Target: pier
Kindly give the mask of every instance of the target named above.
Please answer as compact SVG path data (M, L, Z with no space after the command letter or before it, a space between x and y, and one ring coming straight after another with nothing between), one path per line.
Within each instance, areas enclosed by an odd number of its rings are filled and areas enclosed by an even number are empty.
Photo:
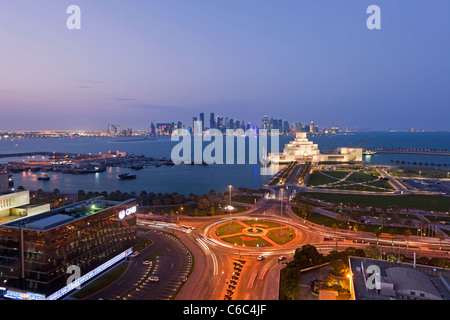
M373 151L374 151L378 153L393 154L411 154L424 155L445 156L450 156L450 151L448 150L442 150L423 148L386 148L382 147L384 148L369 148L366 150Z
M12 173L17 173L30 170L35 172L40 171L50 171L77 174L102 172L106 170L106 167L124 167L138 170L150 166L171 166L175 165L172 161L164 158L157 158L141 156L130 154L111 152L103 155L99 154L85 154L46 152L21 152L23 153L0 154L0 158L8 158L46 156L50 158L47 160L37 160L31 159L27 161L19 162L9 162L3 165L3 170Z

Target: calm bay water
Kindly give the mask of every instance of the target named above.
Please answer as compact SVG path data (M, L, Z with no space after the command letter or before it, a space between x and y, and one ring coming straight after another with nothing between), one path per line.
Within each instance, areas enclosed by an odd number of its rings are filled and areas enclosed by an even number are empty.
M116 177L121 173L134 171L126 168L110 167L104 172L95 174L77 175L49 172L51 180L46 182L37 180L41 173L26 172L13 174L16 187L21 186L34 190L41 189L50 191L56 188L64 192L77 192L80 188L89 191L105 191L109 192L119 190L123 192L140 191L168 193L176 192L184 194L194 193L199 194L206 193L213 189L217 192L223 192L228 190L228 185L239 187L259 188L269 177L260 174L260 165L219 165L197 166L182 165L170 167L149 167L134 172L138 177L134 180L120 180ZM106 153L110 151L120 151L132 154L150 156L160 158L170 158L172 148L178 142L173 142L168 138L162 138L154 140L139 140L135 138L126 139L102 138L84 138L80 139L52 139L30 140L0 141L0 154L41 151L77 153L88 154ZM361 146L366 148L375 147L408 147L445 149L450 150L450 133L375 133L371 132L332 136L318 136L311 139L323 150L352 145L357 146L363 139L368 138ZM372 164L390 164L390 160L398 161L450 164L450 157L440 156L389 154L378 154L369 158L365 158L366 162ZM294 137L280 137L280 150L289 141ZM0 163L5 163L9 161L21 161L23 158L0 158Z

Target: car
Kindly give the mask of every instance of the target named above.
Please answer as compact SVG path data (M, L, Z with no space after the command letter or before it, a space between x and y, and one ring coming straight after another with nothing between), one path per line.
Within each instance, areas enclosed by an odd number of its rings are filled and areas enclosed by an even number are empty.
M137 256L138 254L139 256L139 251L135 251L131 254L131 258L132 256L133 258Z
M152 263L152 261L146 260L142 262L144 263L142 264L147 265L151 265Z
M282 261L286 259L286 257L284 256L280 256L278 259L278 261Z
M157 282L159 281L159 277L155 276L150 276L149 279L150 281Z
M266 258L262 255L258 256L257 260L258 258L258 261L261 261L265 259Z

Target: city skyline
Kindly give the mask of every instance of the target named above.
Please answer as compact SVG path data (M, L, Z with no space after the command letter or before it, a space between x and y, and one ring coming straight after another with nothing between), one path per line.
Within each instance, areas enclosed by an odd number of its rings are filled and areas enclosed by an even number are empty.
M269 1L260 1L256 4L233 1L210 3L203 1L192 3L184 2L130 1L126 6L120 1L109 1L107 5L77 0L82 16L81 30L68 30L66 26L68 1L55 5L53 1L45 0L38 3L29 2L24 12L21 4L7 2L1 3L0 36L5 49L0 53L3 69L0 79L0 103L3 113L0 125L4 130L45 129L102 129L105 123L122 123L123 127L146 128L153 119L163 122L175 120L188 123L193 114L214 112L256 123L265 114L291 121L312 120L327 126L338 124L342 127L368 127L374 130L420 128L448 130L450 92L444 89L450 86L450 45L441 39L447 38L450 26L446 13L450 7L446 1L436 1L431 5L416 1L401 2L377 1L382 11L382 30L369 30L366 26L368 1L352 1L341 2L327 1L317 4L288 1L282 6Z

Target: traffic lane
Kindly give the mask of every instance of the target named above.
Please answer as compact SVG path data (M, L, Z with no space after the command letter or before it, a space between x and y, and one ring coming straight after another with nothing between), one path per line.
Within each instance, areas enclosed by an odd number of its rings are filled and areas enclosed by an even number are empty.
M206 278L210 276L212 272L210 260L205 253L205 248L200 245L198 241L196 241L199 237L197 232L192 232L190 235L180 234L180 238L184 244L188 247L194 257L195 261L192 272L183 287L177 295L176 300L200 300L204 299L204 294L203 296L205 282Z
M270 271L274 268L278 268L279 266L277 259L279 255L271 255L269 256L265 256L265 259L261 261L255 256L246 257L246 262L239 277L237 286L233 295L233 300L266 300L270 297L277 296L278 288L278 279L279 273Z
M217 265L217 272L212 274L212 275L209 279L208 284L205 291L204 291L206 299L215 300L223 300L227 293L228 287L231 283L234 271L233 262L234 259L238 259L239 256L228 253L222 252L217 249L214 253Z

